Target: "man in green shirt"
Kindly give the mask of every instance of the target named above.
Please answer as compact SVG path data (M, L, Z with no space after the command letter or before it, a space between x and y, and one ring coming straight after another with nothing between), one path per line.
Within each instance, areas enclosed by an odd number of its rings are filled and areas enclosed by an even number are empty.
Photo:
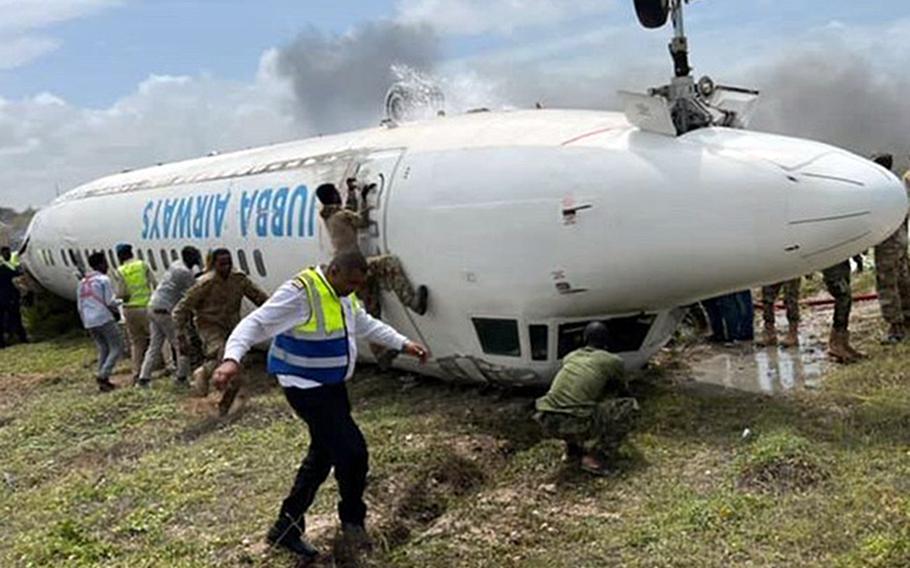
M606 463L615 454L623 440L629 432L638 413L638 405L634 398L616 398L611 396L625 390L625 379L622 359L606 351L608 335L606 326L599 322L591 322L584 330L584 347L568 354L548 393L537 400L535 417L549 437L563 439L566 443L566 456L569 461L578 461L581 469L597 475L608 475L610 471Z

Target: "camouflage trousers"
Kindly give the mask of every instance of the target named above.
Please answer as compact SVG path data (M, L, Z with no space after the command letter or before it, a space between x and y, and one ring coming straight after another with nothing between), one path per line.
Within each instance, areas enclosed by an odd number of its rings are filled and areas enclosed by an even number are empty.
M875 247L876 284L882 316L889 324L898 325L906 322L910 323L910 260L908 256L907 230L905 224L887 239Z
M230 332L219 327L209 327L203 326L197 328L197 332L202 342L203 362L194 373L194 379L199 380L195 386L199 395L206 396L209 390L210 381L215 370L223 359L226 342ZM226 388L221 400L228 408L233 401L243 384L243 374L241 371Z
M775 304L782 287L784 292L784 300L786 308L787 319L790 324L797 324L800 319L800 310L799 305L801 278L785 281L762 287L763 318L765 325L773 325L775 321Z
M834 300L834 313L832 327L835 331L848 331L850 312L852 307L851 266L848 260L823 270L823 279L827 290Z
M380 291L389 291L394 293L406 307L416 309L418 298L415 288L405 273L398 256L388 255L368 257L368 272L367 277L369 290L366 298L367 310L377 318L379 314Z
M534 417L540 424L548 437L564 440L567 444L579 447L588 453L600 453L608 456L614 454L634 426L639 413L637 401L633 398L616 398L603 401L594 407L590 417L583 417L557 412L537 412Z

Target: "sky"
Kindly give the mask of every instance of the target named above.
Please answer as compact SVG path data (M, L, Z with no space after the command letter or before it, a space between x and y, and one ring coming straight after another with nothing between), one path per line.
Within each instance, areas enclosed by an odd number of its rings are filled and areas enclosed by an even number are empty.
M55 195L103 175L159 163L375 125L382 117L384 92L395 79L392 65L406 65L431 77L444 90L449 113L478 107L521 108L540 103L548 107L615 109L617 89L640 90L666 82L672 70L666 48L670 29L646 30L638 26L630 0L256 0L0 0L0 166L7 180L0 189L0 207L45 206ZM762 98L754 128L827 141L861 153L886 150L905 157L910 151L910 83L906 63L910 56L910 3L905 0L799 0L694 0L687 9L687 29L696 75L709 74L719 83L761 88Z

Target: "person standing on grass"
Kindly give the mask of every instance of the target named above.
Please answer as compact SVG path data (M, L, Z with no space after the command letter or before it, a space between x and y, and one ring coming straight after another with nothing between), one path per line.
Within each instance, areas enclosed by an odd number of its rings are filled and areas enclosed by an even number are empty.
M368 314L354 292L365 286L368 268L367 260L356 250L335 255L328 268L310 267L285 283L260 307L240 322L227 340L223 361L213 374L216 388L224 389L240 375L242 359L253 345L274 337L268 356L268 372L277 376L289 404L309 428L310 444L290 493L283 502L277 520L267 534L267 541L309 559L317 557L319 552L303 536L305 529L304 516L315 498L318 489L333 468L341 497L338 507L344 542L355 548L370 547L365 527L366 505L363 500L368 468L366 440L352 417L346 382L353 374L357 361L357 337L426 360L428 353L422 345L409 340L388 325Z
M190 363L186 351L177 339L178 335L177 327L171 314L175 306L195 283L194 268L201 267L202 261L200 250L191 246L186 246L181 251L181 260L171 264L161 281L152 293L148 308L150 340L140 371L139 383L147 385L151 382L152 372L160 361L161 351L166 339L175 355L177 366L176 385L187 386Z
M82 322L97 346L98 352L98 370L96 379L101 392L107 392L116 388L110 380L113 369L124 351L123 339L115 316L119 303L115 296L111 281L107 275L108 265L104 252L94 252L88 259L90 270L80 281L77 292L77 307Z

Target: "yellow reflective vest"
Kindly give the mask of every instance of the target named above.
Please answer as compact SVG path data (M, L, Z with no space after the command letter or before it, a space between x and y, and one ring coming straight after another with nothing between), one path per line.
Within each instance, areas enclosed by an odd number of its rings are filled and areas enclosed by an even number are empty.
M132 308L142 308L148 306L151 296L152 291L147 276L147 267L144 261L137 259L133 259L122 265L117 269L125 285L128 298L123 307Z

